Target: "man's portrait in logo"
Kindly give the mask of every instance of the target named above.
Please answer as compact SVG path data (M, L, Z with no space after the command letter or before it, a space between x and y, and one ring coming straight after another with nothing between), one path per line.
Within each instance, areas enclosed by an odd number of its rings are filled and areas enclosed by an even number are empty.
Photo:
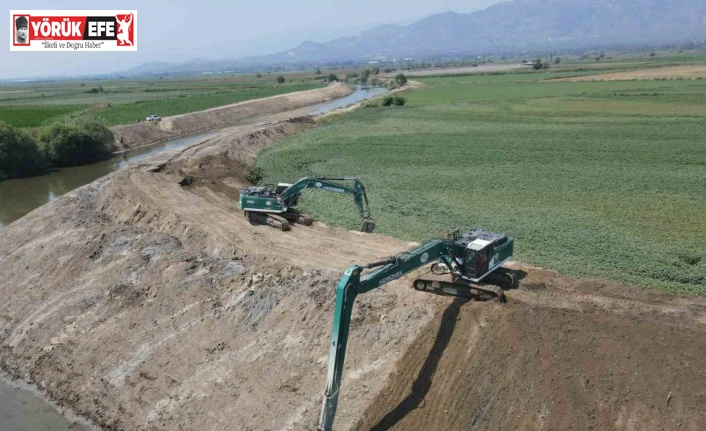
M29 20L27 16L20 16L15 19L15 44L29 44L29 31L28 33Z

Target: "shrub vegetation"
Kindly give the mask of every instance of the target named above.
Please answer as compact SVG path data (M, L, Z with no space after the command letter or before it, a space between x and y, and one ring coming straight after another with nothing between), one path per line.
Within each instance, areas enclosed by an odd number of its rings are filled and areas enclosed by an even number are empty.
M364 104L363 107L368 108L388 107L393 106L405 106L406 100L404 97L396 95L388 95L377 99L374 99Z
M39 140L40 147L46 159L54 166L60 167L82 165L109 159L113 152L114 136L112 132L102 124L94 122L87 122L74 126L56 124L50 127L41 134Z
M25 131L19 130L5 123L0 122L0 180L10 178L29 176L44 173L47 169L47 165L43 155L36 143Z

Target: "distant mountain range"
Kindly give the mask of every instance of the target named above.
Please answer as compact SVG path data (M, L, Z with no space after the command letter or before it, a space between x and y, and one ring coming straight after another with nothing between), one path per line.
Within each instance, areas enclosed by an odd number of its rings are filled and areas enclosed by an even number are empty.
M554 47L569 48L614 43L665 42L706 38L706 0L514 0L497 4L481 11L465 14L451 12L436 14L406 26L383 25L350 37L339 38L323 43L307 41L295 48L271 55L231 60L207 61L192 61L178 64L152 63L138 67L132 72L187 72L235 70L256 65L308 64L427 56L458 56L505 52L520 52Z

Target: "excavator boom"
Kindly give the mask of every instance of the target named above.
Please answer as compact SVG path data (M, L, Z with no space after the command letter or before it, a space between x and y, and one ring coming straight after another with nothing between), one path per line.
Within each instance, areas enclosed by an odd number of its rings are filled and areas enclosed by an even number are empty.
M332 342L330 348L327 381L319 427L319 431L331 431L336 411L350 326L350 322L353 305L358 294L365 293L399 278L405 274L428 263L430 259L438 259L443 253L445 245L442 241L432 240L413 250L395 258L362 266L353 266L347 269L336 287L336 302L334 313L332 332ZM380 267L367 274L361 278L361 272L367 268Z
M305 189L310 188L323 190L341 194L348 194L353 195L356 204L361 218L366 219L370 218L370 212L368 206L368 201L364 186L358 178L310 178L306 177L297 181L283 191L280 196L287 206L292 205L298 198ZM352 187L332 181L349 181L353 183Z

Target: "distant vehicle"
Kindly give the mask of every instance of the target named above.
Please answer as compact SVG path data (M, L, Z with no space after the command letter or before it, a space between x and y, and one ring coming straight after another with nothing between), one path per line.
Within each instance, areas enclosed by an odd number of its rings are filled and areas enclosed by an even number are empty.
M159 116L155 115L151 115L147 117L146 116L146 121L152 122L153 121L161 121L162 118Z

